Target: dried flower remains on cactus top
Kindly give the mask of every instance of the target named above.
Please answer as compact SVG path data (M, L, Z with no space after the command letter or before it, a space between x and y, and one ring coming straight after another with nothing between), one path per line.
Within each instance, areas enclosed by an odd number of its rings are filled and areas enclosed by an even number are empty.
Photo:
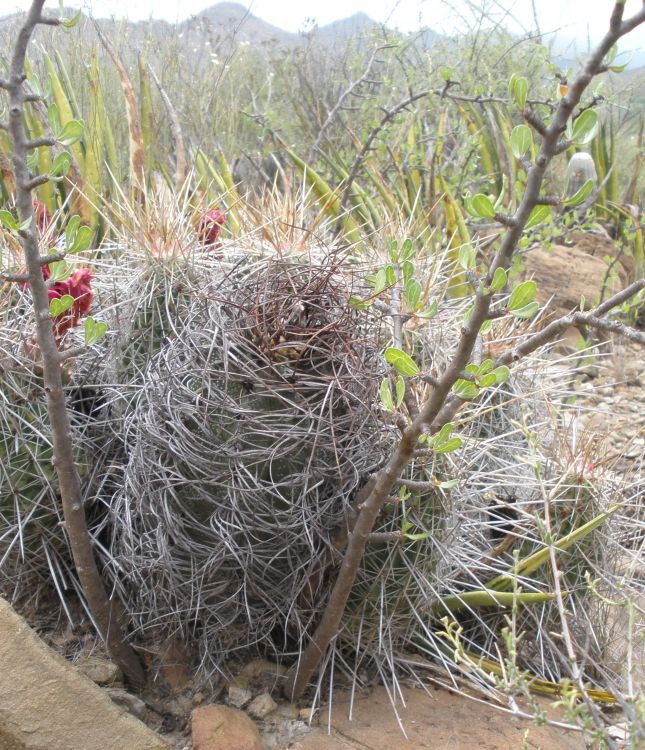
M93 276L92 271L86 267L74 271L68 279L57 281L48 291L48 298L50 302L55 299L60 299L68 294L74 301L70 307L54 317L54 327L56 336L58 340L70 329L78 325L82 316L88 314L94 294L90 287ZM51 271L48 264L43 269L43 275L46 281L51 277Z
M200 239L206 247L216 248L222 245L219 239L219 235L226 219L226 215L218 209L210 209L202 215L198 223L197 232Z

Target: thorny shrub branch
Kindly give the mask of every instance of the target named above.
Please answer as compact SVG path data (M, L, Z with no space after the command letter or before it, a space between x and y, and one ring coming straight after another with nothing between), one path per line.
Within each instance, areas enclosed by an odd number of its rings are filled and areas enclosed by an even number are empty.
M12 54L9 79L0 82L0 87L8 92L10 101L8 126L13 146L13 163L16 185L16 200L21 228L19 233L27 268L26 276L32 295L36 324L36 338L42 358L43 377L54 452L53 462L58 479L65 526L69 539L76 570L93 619L110 654L133 686L140 687L144 682L143 669L133 649L126 643L122 629L122 614L118 602L109 598L94 557L92 539L87 526L80 478L74 458L72 431L63 388L62 364L68 356L57 347L49 308L48 289L42 270L53 258L40 256L38 230L33 208L31 190L49 180L49 175L32 176L27 166L27 151L42 144L27 140L24 125L24 104L31 99L23 87L26 77L24 72L26 53L30 38L38 25L60 25L58 19L42 16L44 0L33 0L24 23L20 29Z
M617 0L611 14L608 31L591 55L556 108L550 123L541 134L541 148L528 172L526 188L521 201L504 234L499 249L491 263L486 278L476 287L473 313L463 329L453 359L441 377L437 380L429 397L418 414L406 428L388 463L376 476L370 491L361 506L350 534L336 581L318 626L309 643L288 675L285 687L285 694L293 700L300 697L315 673L331 642L337 636L349 595L375 523L393 488L414 454L418 439L423 432L435 432L450 421L463 402L450 391L472 357L482 326L489 317L493 294L489 289L495 270L509 268L531 211L541 201L540 191L548 165L558 153L568 121L593 77L603 70L603 60L617 41L645 21L645 0L640 11L623 21L625 0ZM550 341L569 325L570 315L530 338L507 355L514 362L539 346ZM630 298L645 287L645 282L639 281L601 305L589 314L583 314L586 323L592 326L604 315L624 300Z

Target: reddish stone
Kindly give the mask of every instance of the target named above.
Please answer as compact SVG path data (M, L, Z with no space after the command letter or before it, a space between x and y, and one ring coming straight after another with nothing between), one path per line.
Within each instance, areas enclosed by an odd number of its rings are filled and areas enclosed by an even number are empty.
M194 750L262 750L260 735L255 725L244 712L224 705L211 704L195 709L192 713L192 738Z

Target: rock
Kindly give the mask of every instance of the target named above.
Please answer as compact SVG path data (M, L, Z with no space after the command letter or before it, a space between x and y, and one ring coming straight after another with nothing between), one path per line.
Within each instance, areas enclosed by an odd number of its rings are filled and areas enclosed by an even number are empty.
M212 704L192 710L192 732L193 750L262 750L262 745L259 733L256 727L249 717L240 710L219 704Z
M108 688L107 692L113 702L122 708L126 711L139 719L144 720L148 713L148 709L144 701L124 689L114 688Z
M105 691L83 676L70 664L48 647L13 610L7 602L0 598L0 748L19 748L23 750L126 750L168 750L168 744L146 726L112 702Z
M538 285L537 298L540 303L544 304L551 299L550 308L558 315L566 314L579 306L582 295L585 299L587 307L597 302L607 273L607 265L601 257L594 257L576 246L570 247L556 245L548 250L540 247L532 249L523 256L527 277L535 279ZM606 297L621 288L619 284L609 284Z
M264 659L256 659L246 664L235 680L235 684L240 687L246 688L256 694L263 692L273 692L277 686L281 681L282 676L287 672L286 668Z
M299 716L300 720L308 724L310 724L313 720L317 711L317 709L313 707L305 708L299 710Z
M123 678L120 668L115 664L108 660L95 657L89 657L77 662L76 667L80 673L94 682L99 685L113 685L118 682L121 682Z
M253 717L257 719L264 719L267 715L271 713L276 709L278 704L274 701L270 694L266 693L262 693L251 702L247 709L248 713Z
M282 703L284 704L279 704L276 710L276 716L282 717L284 719L293 720L297 720L299 717L299 710L294 704L290 703Z
M242 708L252 701L253 695L250 690L236 685L231 685L228 690L228 704L236 708Z
M190 686L192 679L192 675L188 665L191 663L191 659L184 647L176 640L171 638L165 641L158 655L160 666L160 672L162 677L168 685L174 691L181 691Z

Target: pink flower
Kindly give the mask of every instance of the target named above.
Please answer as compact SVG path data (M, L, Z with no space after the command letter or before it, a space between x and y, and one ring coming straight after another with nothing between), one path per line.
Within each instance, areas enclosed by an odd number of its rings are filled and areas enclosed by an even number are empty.
M218 239L221 229L225 222L226 218L226 214L215 208L211 209L201 216L197 228L198 235L206 247L216 248L220 247L221 243Z

